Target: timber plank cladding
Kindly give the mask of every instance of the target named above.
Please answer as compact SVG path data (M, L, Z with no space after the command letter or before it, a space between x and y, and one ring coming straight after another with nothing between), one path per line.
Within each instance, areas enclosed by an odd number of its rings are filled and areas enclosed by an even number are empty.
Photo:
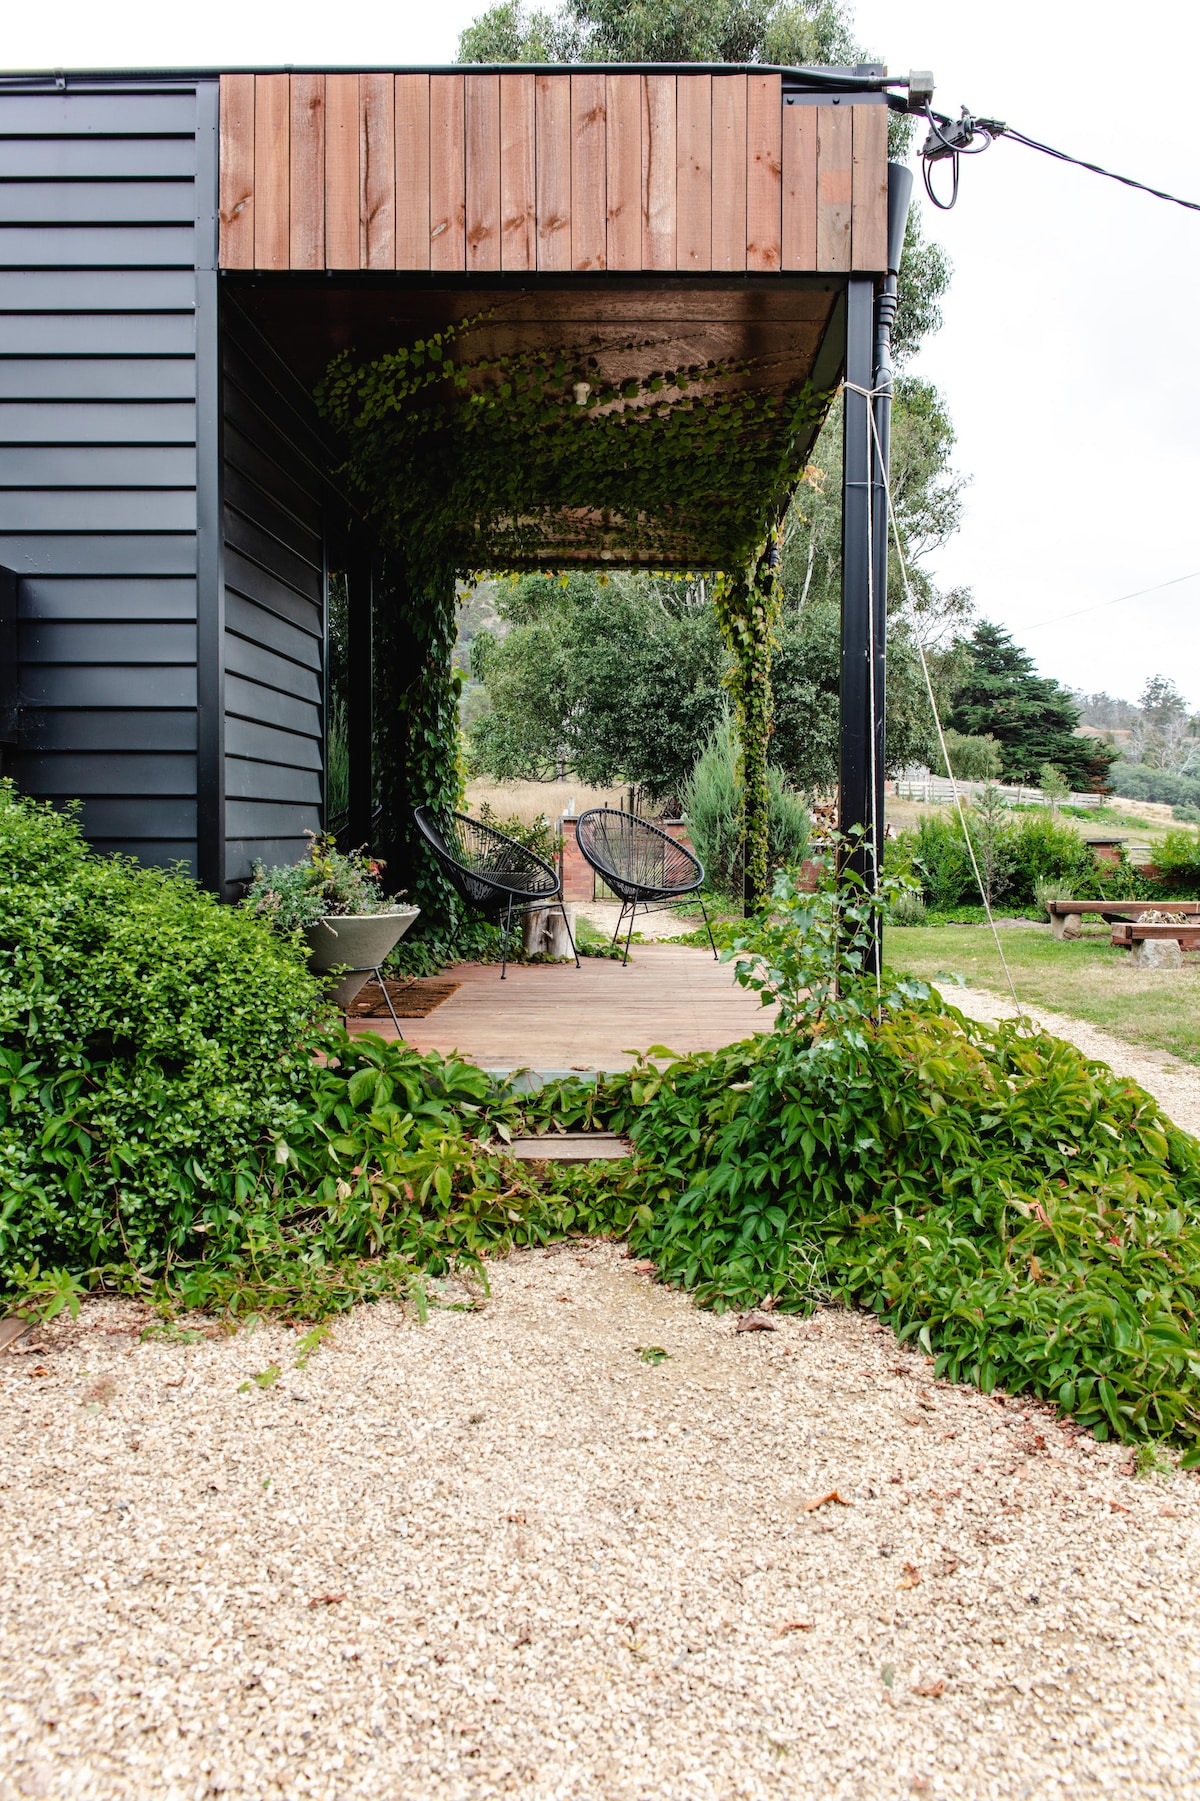
M226 271L384 271L470 273L882 274L886 264L887 108L879 104L784 94L778 73L663 74L596 72L235 73L220 76L220 267Z

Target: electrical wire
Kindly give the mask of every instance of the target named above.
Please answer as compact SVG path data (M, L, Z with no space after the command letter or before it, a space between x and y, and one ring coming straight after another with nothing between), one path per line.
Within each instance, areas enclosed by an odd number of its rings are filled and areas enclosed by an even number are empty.
M1190 210L1200 212L1200 202L1185 199L1132 178L1121 175L1089 161L1075 157L1034 140L1011 127L1004 127L1003 135L1015 141L1058 160L1097 174L1131 188Z
M1136 598L1159 592L1165 589L1200 577L1200 570L1190 573L1152 586L1101 602L1021 628L1023 632L1033 631Z
M1138 191L1190 210L1200 212L1200 202L1186 199L1057 149L1032 138L1003 121L974 117L964 107L957 121L926 106L923 110L930 132L921 150L923 185L932 204L940 210L951 210L958 199L960 156L981 154L1000 138L1006 138L1061 162L1078 167ZM952 184L949 199L941 199L933 189L931 174L933 163L949 158L952 165Z

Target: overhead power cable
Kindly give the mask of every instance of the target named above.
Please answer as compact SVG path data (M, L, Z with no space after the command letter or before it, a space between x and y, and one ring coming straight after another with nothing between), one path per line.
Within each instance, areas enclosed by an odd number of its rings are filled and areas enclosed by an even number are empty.
M1140 597L1158 592L1200 577L1200 569L1158 584L1063 614L1022 628L1023 633L1036 630Z
M923 183L929 200L941 210L950 210L957 201L960 156L981 154L1002 136L1061 162L1089 171L1138 191L1200 213L1200 202L1186 199L1044 144L1002 121L974 116L964 107L958 120L932 110L926 105L920 109L929 124L929 133L921 150ZM948 198L939 197L932 184L932 166L941 160L950 160L952 168L952 182Z

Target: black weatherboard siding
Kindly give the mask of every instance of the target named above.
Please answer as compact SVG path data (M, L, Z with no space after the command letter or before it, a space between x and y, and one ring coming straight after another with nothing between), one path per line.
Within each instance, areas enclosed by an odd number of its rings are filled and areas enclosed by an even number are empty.
M128 851L147 863L204 864L197 852L197 572L218 568L213 429L201 422L198 489L197 400L215 357L216 82L210 81L93 81L72 77L65 86L0 93L0 564L15 571L19 666L19 730L7 764L24 790L61 802L80 797L84 828L97 849Z
M306 849L305 831L320 831L322 819L325 581L322 515L326 460L311 399L227 294L221 316L223 443L226 891L232 898L256 859L268 864L296 861Z

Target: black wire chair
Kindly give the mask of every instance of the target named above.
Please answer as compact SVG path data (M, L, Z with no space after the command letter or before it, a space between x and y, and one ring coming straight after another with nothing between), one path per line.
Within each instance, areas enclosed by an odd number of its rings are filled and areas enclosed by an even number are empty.
M427 807L414 809L416 825L450 883L463 901L478 914L504 924L504 947L501 979L506 979L513 915L529 902L558 904L577 964L580 968L578 952L562 898L562 883L554 868L535 853L496 830L464 814L452 813L444 827Z
M658 827L633 815L616 809L600 808L586 811L580 816L576 830L578 846L587 862L623 904L612 942L616 944L628 912L629 927L624 960L626 966L638 907L646 912L668 908L682 897L700 890L706 877L703 866L692 852ZM715 959L718 955L703 900L699 901Z

